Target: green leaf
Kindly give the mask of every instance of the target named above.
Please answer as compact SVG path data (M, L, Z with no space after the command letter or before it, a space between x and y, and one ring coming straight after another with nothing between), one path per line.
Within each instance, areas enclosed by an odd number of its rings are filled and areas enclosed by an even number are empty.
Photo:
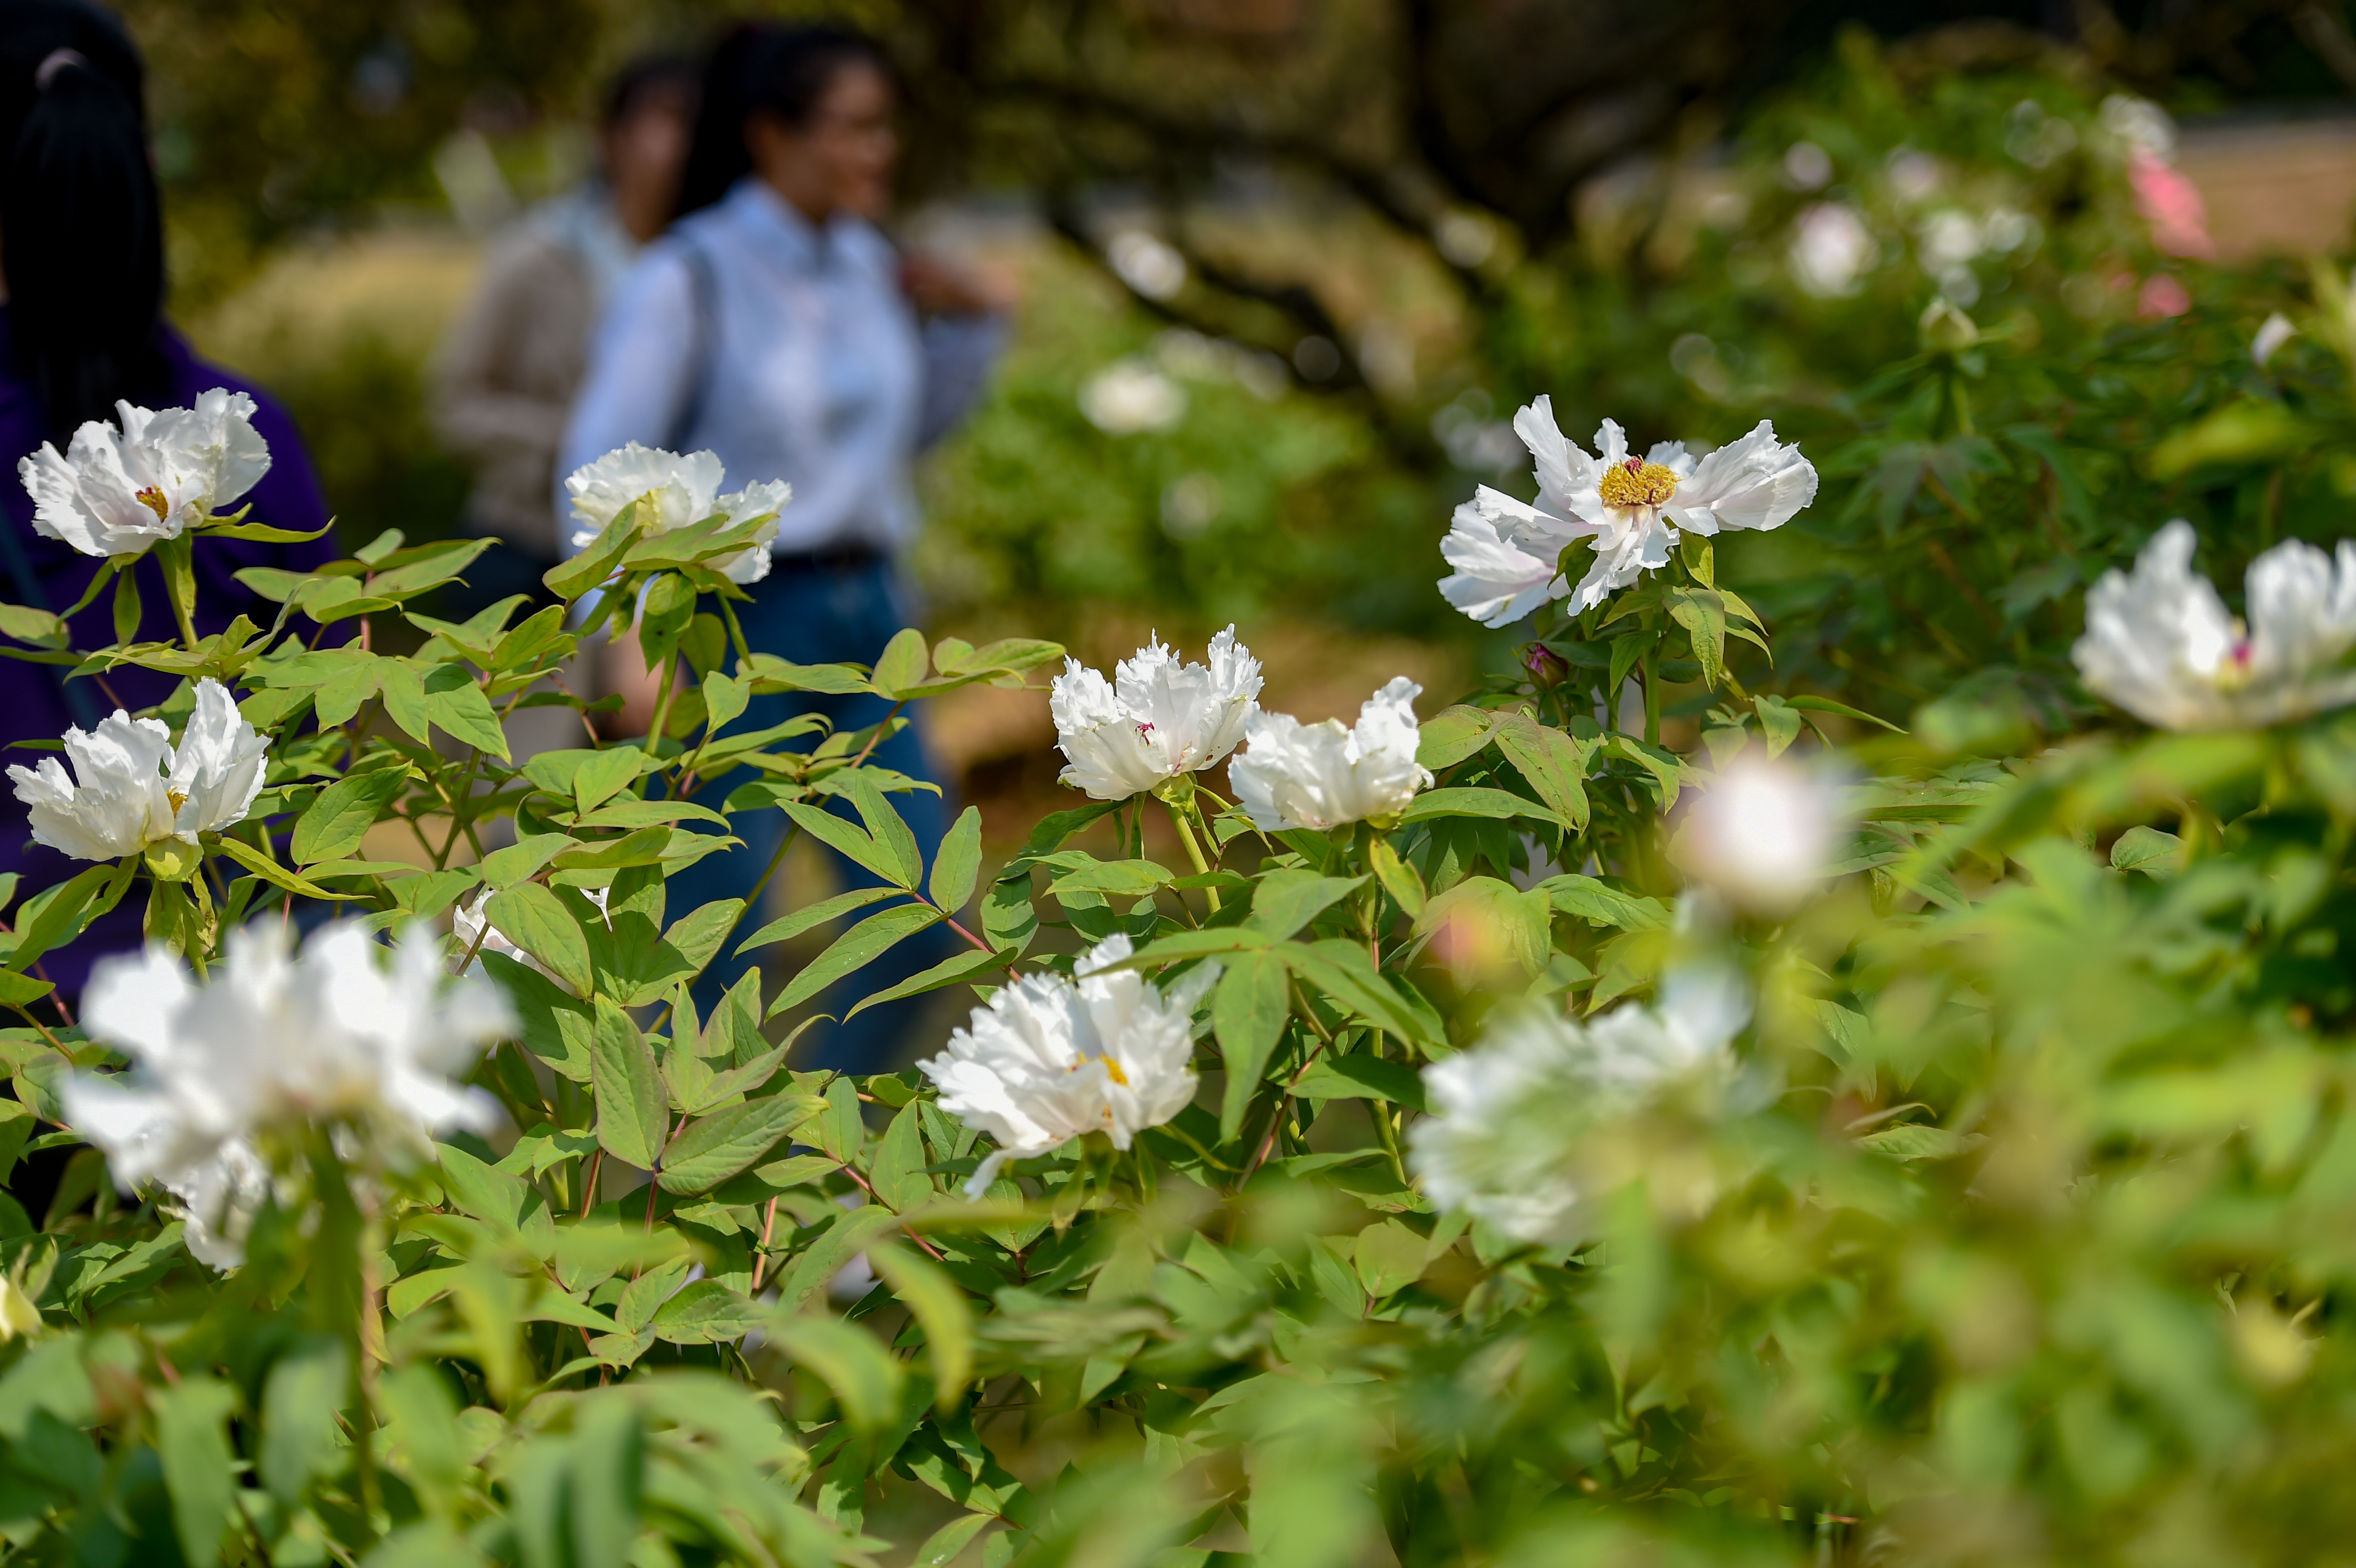
M903 905L870 915L839 937L827 950L797 973L773 1001L766 1016L772 1019L819 994L833 982L862 966L908 936L934 925L945 917L939 911L923 905Z
M1794 709L1835 713L1863 722L1876 725L1893 733L1905 734L1904 730L1888 720L1830 699L1813 695L1804 695L1783 699L1785 705Z
M1544 804L1574 830L1583 830L1589 818L1589 804L1583 784L1590 750L1561 731L1544 726L1526 713L1515 711L1500 716L1495 731L1498 746Z
M588 942L573 914L552 890L540 883L526 881L493 893L485 909L491 924L573 988L576 995L587 997L594 988L594 975Z
M64 620L48 611L0 603L0 635L28 645L53 649L62 649L70 646L70 635Z
M1760 694L1753 697L1753 708L1766 739L1768 755L1771 759L1778 756L1797 739L1803 722L1797 711L1783 699L1771 695Z
M893 869L882 872L886 880L913 890L920 884L924 872L922 854L914 834L869 774L863 771L840 774L829 782L854 805L874 842L889 859Z
M0 970L0 1005L21 1007L50 993L54 988L53 983L27 975L11 971Z
M228 1435L228 1424L238 1401L231 1386L201 1373L183 1376L177 1383L152 1392L156 1449L171 1499L173 1520L184 1559L194 1568L206 1568L219 1561L221 1539L236 1509L237 1461Z
M1426 1107L1421 1076L1411 1065L1362 1053L1336 1057L1329 1055L1313 1063L1292 1088L1295 1095L1307 1099L1365 1098L1401 1104L1421 1111Z
M779 1312L770 1314L766 1326L770 1340L824 1381L841 1405L845 1417L856 1430L876 1430L897 1414L903 1368L873 1336L838 1318Z
M2140 871L2156 878L2174 877L2183 867L2183 842L2179 836L2139 825L2126 830L2114 843L2110 858L2112 867L2122 871Z
M937 1409L946 1413L961 1403L972 1373L974 1333L972 1313L964 1293L941 1265L894 1243L879 1240L869 1246L867 1254L877 1274L918 1322L930 1352Z
M431 1513L447 1519L455 1513L469 1466L458 1423L458 1408L441 1371L428 1361L386 1371L379 1381L379 1402L387 1418L390 1464L410 1485Z
M613 1157L642 1169L653 1169L667 1137L668 1099L654 1057L634 1021L615 1003L600 997L595 1007L595 1026L591 1043L592 1082L598 1112L595 1130L600 1143Z
M719 1280L708 1278L693 1282L662 1303L650 1322L658 1338L672 1344L732 1343L765 1323L770 1310Z
M756 947L790 939L851 912L886 899L904 896L903 890L890 887L874 887L851 890L768 923L740 944L736 951L739 955Z
M1047 891L1059 899L1074 894L1131 898L1146 896L1175 880L1175 874L1157 863L1143 859L1103 861L1077 852L1048 858L1049 865L1065 869L1051 879Z
M921 1113L913 1102L900 1109L878 1142L870 1161L869 1179L880 1202L896 1211L905 1213L936 1196L935 1187L923 1171L927 1162L921 1136Z
M1320 912L1367 883L1364 875L1353 878L1332 878L1300 869L1280 869L1264 874L1256 886L1251 910L1243 923L1274 940L1288 938L1311 923Z
M1239 956L1222 975L1214 996L1213 1022L1226 1072L1220 1115L1220 1136L1223 1142L1237 1136L1249 1104L1284 1028L1290 1008L1289 972L1279 955L1263 952Z
M877 660L872 680L876 691L888 698L898 699L923 681L927 672L928 656L926 644L922 633L914 628L905 628L894 636Z
M1020 953L1013 947L993 950L966 950L859 1001L844 1016L845 1021L869 1008L947 987L1009 965Z
M817 1095L798 1094L749 1100L696 1120L684 1128L663 1152L659 1180L664 1190L684 1195L707 1191L753 1165L797 1127L826 1110L826 1102Z
M635 1556L640 1530L641 1492L646 1467L644 1426L640 1413L626 1394L610 1392L585 1399L574 1417L567 1497L572 1543L571 1568L626 1568Z
M96 865L30 901L18 916L19 942L5 965L9 971L20 973L51 949L79 934L84 923L120 897L122 887L113 887L114 898L105 899L97 910L91 907L102 889L116 881L126 885L135 860L125 860L121 867Z
M444 664L428 672L423 681L427 711L433 722L455 740L504 761L509 756L504 731L485 691L461 664Z
M1483 976L1510 962L1533 976L1545 968L1549 952L1549 893L1537 888L1526 892L1496 878L1470 877L1431 898L1414 925L1418 934L1435 936L1435 946L1444 942L1447 951L1441 955L1452 969Z
M1402 815L1401 821L1418 821L1447 816L1466 816L1493 819L1524 818L1554 823L1569 828L1571 824L1549 807L1504 790L1482 787L1456 787L1429 790L1418 795Z
M1724 600L1711 588L1672 589L1665 596L1671 618L1687 631L1695 656L1700 667L1704 688L1714 690L1724 681L1727 611Z
M968 1513L940 1527L919 1546L910 1561L910 1568L940 1568L957 1559L980 1533L997 1520L993 1513Z
M871 835L857 825L819 807L800 802L785 802L780 807L803 831L885 880L911 891L916 886L921 867L904 873L898 856L878 844Z
M1483 750L1493 739L1494 716L1486 710L1459 704L1446 709L1420 726L1418 741L1417 762L1436 773Z
M1594 924L1613 926L1626 931L1646 931L1666 928L1670 919L1668 911L1658 900L1627 893L1612 888L1592 877L1573 873L1547 879L1532 891L1545 892L1556 910Z
M349 1448L339 1441L338 1418L351 1394L349 1363L341 1341L317 1341L279 1358L265 1383L258 1470L271 1495L285 1509L297 1508L313 1479L341 1468L348 1461Z
M581 814L588 814L637 780L646 753L635 748L619 747L589 752L571 770L570 791Z
M1374 872L1386 890L1411 919L1420 916L1428 896L1420 876L1400 858L1386 837L1377 835L1371 841L1368 859Z
M369 829L407 785L406 769L393 766L349 775L326 787L297 820L290 852L298 865L344 858L359 848Z
M143 613L143 606L134 570L119 571L112 603L112 624L117 645L126 645L136 641Z
M978 807L967 806L945 837L936 854L927 888L934 902L942 910L954 913L970 901L978 881L981 852L981 820Z
M456 578L494 541L478 537L421 546L413 552L406 552L407 561L390 570L372 575L364 585L371 596L389 599L406 598Z

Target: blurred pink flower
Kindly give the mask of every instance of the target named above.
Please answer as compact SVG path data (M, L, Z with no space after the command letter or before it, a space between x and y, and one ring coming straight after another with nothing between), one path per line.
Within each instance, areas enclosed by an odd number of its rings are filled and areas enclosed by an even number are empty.
M2206 260L2215 259L2216 248L2207 228L2205 203L2192 181L2147 148L2136 147L2128 155L2128 174L2138 208L2151 225L2154 246L2166 254Z
M2183 315L2190 308L2192 301L2188 291L2180 282L2169 274L2157 273L2145 281L2138 296L2137 307L2140 314L2147 317L2174 316Z

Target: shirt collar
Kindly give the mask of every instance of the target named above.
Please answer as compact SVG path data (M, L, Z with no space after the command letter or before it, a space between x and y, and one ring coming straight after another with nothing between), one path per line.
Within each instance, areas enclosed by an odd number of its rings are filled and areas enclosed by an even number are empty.
M823 227L816 224L755 174L739 178L726 202L737 222L774 258L796 268L821 271L832 254L839 252L842 220L831 220Z

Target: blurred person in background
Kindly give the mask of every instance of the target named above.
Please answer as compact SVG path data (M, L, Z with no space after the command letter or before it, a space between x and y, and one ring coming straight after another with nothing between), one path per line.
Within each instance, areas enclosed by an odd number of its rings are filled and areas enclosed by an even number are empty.
M791 484L769 573L736 609L749 648L798 663L873 660L915 613L894 558L920 526L911 472L915 456L955 424L980 394L1004 336L1004 300L944 263L899 253L876 226L889 210L897 151L894 75L877 44L844 28L743 23L723 37L708 67L676 223L625 283L601 327L555 473L561 475L630 442L682 453L711 449L723 463L728 489L776 479ZM669 880L669 902L678 912L754 891L783 838L781 813L740 821L744 848L708 857ZM874 1008L829 1033L814 1051L818 1063L852 1072L884 1070L920 999ZM889 705L874 698L757 696L738 726L748 731L814 709L845 731L883 721ZM818 1004L831 1014L946 955L937 927L855 974ZM892 796L930 857L946 827L942 797L923 790ZM931 777L921 738L913 725L881 741L874 761L921 781ZM733 938L697 997L706 1008L755 960L733 955ZM644 686L643 661L619 644L610 651ZM846 885L869 885L874 878L838 859ZM706 786L718 798L737 781L723 778Z
M691 61L666 56L643 58L624 68L608 90L599 127L597 173L578 187L534 209L493 244L485 261L482 283L442 345L436 372L434 420L445 446L472 461L477 472L464 519L471 531L499 539L470 568L463 600L443 611L460 620L512 593L554 603L540 580L560 559L560 514L551 507L558 450L584 373L591 337L606 304L648 242L660 234L673 216L694 119L699 74Z
M77 603L102 561L35 530L35 504L18 481L18 462L49 442L63 452L84 421L116 421L118 399L152 410L187 406L216 387L248 392L258 407L252 422L269 445L269 471L247 495L252 522L303 533L325 528L329 519L308 455L287 413L256 387L199 359L163 316L166 281L161 208L149 155L142 58L113 16L80 0L0 0L0 594L16 603L60 613ZM61 667L9 663L0 743L55 742L70 726L91 727L119 705L134 710L164 702L180 684L177 677L125 666L95 679L65 679ZM297 544L209 539L194 552L199 635L218 634L241 613L268 626L279 611L234 577L243 568L310 571L338 553L329 538ZM134 899L101 917L79 941L40 961L63 999L79 994L95 957L142 944L142 909ZM32 844L26 805L0 791L0 872L24 873L27 893L60 882L82 868L56 850ZM157 562L150 556L134 567L145 615L136 640L170 641L177 635ZM72 617L73 646L88 648L114 642L109 594Z

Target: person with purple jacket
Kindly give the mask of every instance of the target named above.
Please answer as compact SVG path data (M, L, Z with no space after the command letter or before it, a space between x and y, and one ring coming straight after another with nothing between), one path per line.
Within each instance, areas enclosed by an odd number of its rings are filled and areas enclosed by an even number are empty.
M118 421L118 400L151 410L194 407L201 394L220 387L253 398L252 425L269 446L269 470L246 495L252 522L307 533L329 522L315 473L288 414L255 387L201 360L162 316L165 284L161 207L148 153L141 56L119 21L84 0L0 0L0 601L60 613L78 602L103 560L36 530L34 500L16 478L20 461L48 443L63 452L85 421ZM11 660L0 664L0 744L57 741L69 727L89 728L118 705L135 712L166 700L178 678L126 666L96 679L66 677L64 667ZM327 538L294 545L208 539L196 551L198 634L220 633L241 613L267 627L278 611L234 578L248 566L309 571L337 553ZM94 958L140 945L142 912L134 900L98 920L76 943L42 959L43 972L68 999L79 994ZM19 872L24 896L64 880L82 868L60 853L32 842L26 805L0 790L0 873ZM168 640L177 635L157 561L142 558L134 569L145 613L140 640ZM71 618L73 647L100 647L114 641L109 593ZM19 748L5 760L31 763L42 754Z

